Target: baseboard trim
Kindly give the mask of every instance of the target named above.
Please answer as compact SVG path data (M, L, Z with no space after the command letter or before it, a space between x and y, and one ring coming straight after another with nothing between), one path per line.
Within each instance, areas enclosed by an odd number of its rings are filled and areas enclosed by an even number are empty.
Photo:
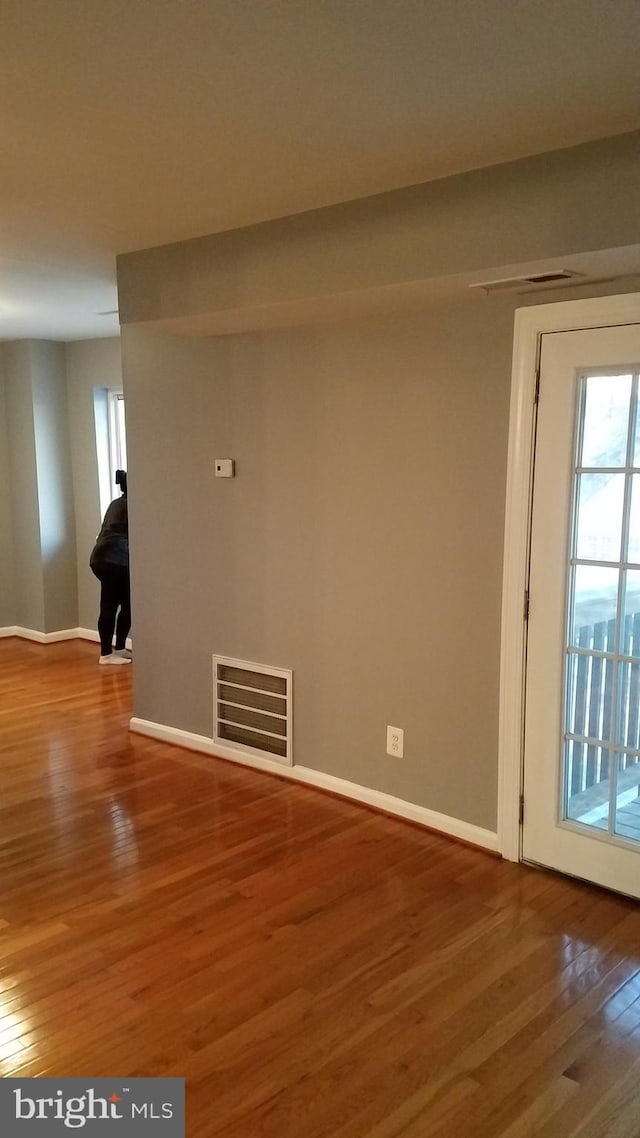
M133 716L130 721L130 731L155 739L302 783L360 803L412 822L473 846L493 852L499 852L498 834L469 823L344 779L302 766L286 767L277 762L244 753L216 744L210 738Z
M0 638L13 636L43 644L59 642L74 639L81 639L99 643L99 636L97 631L80 627L60 630L48 633L44 633L38 630L27 629L20 626L8 626L0 629ZM131 649L132 645L131 637L126 640L127 647Z
M8 631L3 630L3 635L10 635L42 644L46 644L78 638L78 629L67 629L46 633L36 630L26 628L19 626L15 626L12 630Z

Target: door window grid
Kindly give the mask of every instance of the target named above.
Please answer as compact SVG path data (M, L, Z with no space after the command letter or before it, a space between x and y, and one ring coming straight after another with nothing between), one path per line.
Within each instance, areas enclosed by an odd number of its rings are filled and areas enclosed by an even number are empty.
M637 504L640 499L640 433L638 429L638 373L625 369L579 376L569 590L566 660L563 801L562 819L607 831L613 840L640 840L640 723L640 564L629 556L638 554ZM603 384L608 388L607 418L602 425L588 409L588 399L595 394L602 406ZM609 570L608 592L589 601L585 581L598 579L604 584L603 570ZM594 513L599 519L597 532L589 533L589 515L593 523L594 509L589 497L599 504ZM590 605L594 620L588 619ZM621 514L616 526L614 514Z

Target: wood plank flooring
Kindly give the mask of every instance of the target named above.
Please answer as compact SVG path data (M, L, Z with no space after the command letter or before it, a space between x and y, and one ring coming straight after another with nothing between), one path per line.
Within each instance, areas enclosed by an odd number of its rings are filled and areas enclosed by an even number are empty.
M640 905L575 882L508 863L313 790L129 734L132 670L98 668L96 645L74 642L43 646L14 639L0 641L0 1075L178 1075L186 1077L188 1138L637 1138L640 1134Z

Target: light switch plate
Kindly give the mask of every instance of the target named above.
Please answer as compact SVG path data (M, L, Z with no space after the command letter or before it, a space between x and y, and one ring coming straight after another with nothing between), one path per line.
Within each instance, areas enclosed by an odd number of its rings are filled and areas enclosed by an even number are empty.
M235 465L233 459L215 459L215 477L221 477L232 478L235 474Z

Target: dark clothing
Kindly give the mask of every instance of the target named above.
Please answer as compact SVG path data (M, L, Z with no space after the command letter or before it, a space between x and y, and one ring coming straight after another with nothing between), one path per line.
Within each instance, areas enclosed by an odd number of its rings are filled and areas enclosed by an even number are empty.
M123 496L111 502L105 514L101 529L90 557L90 566L94 572L107 564L125 567L129 566L128 523L128 515L127 498Z
M131 623L129 570L128 525L127 498L123 496L112 501L106 512L101 529L90 557L90 567L101 583L100 613L98 623L102 657L111 654L114 631L116 635L116 650L124 650Z
M106 564L101 567L93 567L93 571L101 583L101 592L100 611L98 623L102 656L109 655L112 651L113 636L115 631L115 647L117 651L124 649L131 624L129 568L124 566Z

